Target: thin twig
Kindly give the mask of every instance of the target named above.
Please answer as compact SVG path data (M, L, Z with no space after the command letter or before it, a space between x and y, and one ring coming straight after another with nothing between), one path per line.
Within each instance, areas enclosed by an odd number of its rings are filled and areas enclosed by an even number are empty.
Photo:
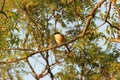
M32 52L36 51L32 49L28 49L16 48L4 48L0 49L1 50L16 50L27 51L34 51Z
M49 72L48 73L48 68L50 68L56 65L57 64L59 63L57 62L54 63L50 65L45 67L45 69L41 72L42 73L38 75L39 79L44 76L48 74Z
M0 12L1 14L2 12L3 16L4 14L7 19L7 15L4 11L3 13L4 6L6 1L4 0L3 0L3 4L1 9Z
M103 23L96 28L97 29L104 25L106 22L109 16L109 15L111 8L111 4L110 2L107 13L106 12L106 16Z
M114 0L112 1L113 5L118 13L119 17L120 20L120 10L118 6L116 4Z
M3 4L1 10L2 11L3 11L5 3L5 0L3 0Z
M109 39L109 41L113 42L117 42L120 43L120 39Z
M117 27L112 25L107 19L108 19L111 8L112 1L111 3L110 1L109 7L107 12L105 21L112 27L118 30L120 30L120 28Z
M83 39L88 29L91 19L94 17L95 13L95 12L98 8L99 7L103 4L105 0L102 0L94 7L93 8L91 11L89 15L90 15L87 20L87 22L83 30L82 35L80 34L82 37Z
M30 63L27 57L26 61L28 64L32 72L34 77L38 80L39 80L36 73Z
M111 8L111 1L108 8L108 10L106 16L105 21L108 19Z
M91 20L95 14L95 10L96 11L98 7L100 7L105 0L102 0L91 10L90 15L87 20L87 22L82 33L82 35L80 34L76 37L69 41L59 45L46 48L41 50L35 51L33 51L30 55L23 57L19 59L12 60L6 61L2 61L1 60L0 65L5 64L16 62L22 60L27 59L27 58L39 53L45 52L52 49L57 48L70 43L75 41L80 38L83 38L85 35Z
M106 22L104 21L103 23L96 28L97 29L104 25Z
M1 11L0 12L1 13L7 18L7 14L5 12Z
M45 66L45 64L39 61L39 60L32 56L31 58L32 58L38 62L43 66Z
M112 27L118 30L120 30L120 27L113 26L108 20L106 22Z
M112 25L107 19L108 19L111 8L111 2L110 2L106 16L106 17L103 23L97 27L97 29L102 26L107 22L110 26L118 30L120 30L120 28Z

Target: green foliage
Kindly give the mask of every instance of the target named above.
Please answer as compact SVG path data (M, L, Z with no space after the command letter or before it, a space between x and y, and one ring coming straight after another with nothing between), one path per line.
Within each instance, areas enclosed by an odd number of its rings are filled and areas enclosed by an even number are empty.
M85 77L85 79L90 80L102 80L105 76L106 78L106 74L108 74L108 76L112 76L111 78L119 79L119 67L120 65L118 61L116 60L119 58L118 54L119 56L119 51L117 50L113 52L106 51L102 51L102 49L95 44L91 43L88 43L84 48L83 50L80 49L79 54L77 50L76 53L78 54L74 54L75 58L66 59L66 64L64 64L64 68L65 67L62 71L62 72L57 74L57 78L59 78L61 80L66 80L62 78L70 79L68 78L76 80L82 79L82 77ZM80 46L76 47L78 48L79 51L79 48L77 47L82 47ZM68 74L70 75L65 75ZM117 77L114 77L115 76Z
M82 33L84 27L85 27L87 19L89 16L93 16L93 19L91 21L87 30L84 38L80 38L69 44L66 44L70 47L71 51L69 54L73 56L67 56L66 53L65 49L62 47L58 49L50 50L45 52L49 54L53 53L54 55L50 57L51 55L48 56L49 58L53 58L55 55L55 59L61 62L59 65L63 67L61 71L54 75L56 80L83 80L84 77L87 80L102 80L103 78L110 77L108 78L119 80L120 78L120 64L118 60L120 56L119 45L118 47L119 43L115 44L109 41L109 38L113 38L116 36L117 32L113 27L107 24L103 26L99 26L106 18L106 12L108 11L104 10L104 8L108 7L109 2L104 1L106 2L102 5L102 9L101 7L96 10L95 15L89 15L90 12L93 8L98 2L98 0L5 0L5 5L4 2L4 0L0 0L0 4L3 4L5 6L0 5L0 11L6 12L5 13L6 14L0 13L0 61L10 62L19 59L23 58L30 55L30 54L35 52L30 50L43 50L54 45L54 41L53 37L54 31L59 31L64 34L67 40L71 40ZM26 69L26 65L27 61L23 60L24 61L19 61L2 65L0 63L0 73L4 74L0 74L0 78L4 79L9 79L14 80L12 79L24 80L23 75L28 73L23 69ZM112 25L117 26L119 25L119 19L118 21L119 14L116 9L112 7L107 19L109 20ZM37 61L36 65L42 63L41 58L44 59L45 63L50 63L51 65L52 59L48 59L50 61L46 61L44 56L47 56L47 54L37 57ZM118 8L120 7L120 4L117 4ZM7 15L6 19L5 14ZM1 10L2 8L3 6L3 10ZM11 73L16 73L14 74ZM41 69L41 65L40 68Z

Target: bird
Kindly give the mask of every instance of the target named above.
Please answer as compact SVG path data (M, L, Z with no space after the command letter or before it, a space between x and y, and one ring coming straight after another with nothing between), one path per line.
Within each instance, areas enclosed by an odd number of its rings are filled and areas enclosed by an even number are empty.
M65 42L66 41L64 35L59 32L56 32L55 31L54 36L56 43L60 45L61 44ZM70 52L70 50L67 45L64 45L67 49L68 52Z

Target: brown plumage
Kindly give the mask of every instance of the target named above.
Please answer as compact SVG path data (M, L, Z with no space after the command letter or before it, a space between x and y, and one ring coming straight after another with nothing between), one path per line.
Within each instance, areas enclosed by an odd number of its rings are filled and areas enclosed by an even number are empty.
M62 44L64 41L65 43L65 39L63 35L59 32L55 32L54 35L55 40L57 44ZM67 45L63 45L67 48L68 52L70 52L70 50Z

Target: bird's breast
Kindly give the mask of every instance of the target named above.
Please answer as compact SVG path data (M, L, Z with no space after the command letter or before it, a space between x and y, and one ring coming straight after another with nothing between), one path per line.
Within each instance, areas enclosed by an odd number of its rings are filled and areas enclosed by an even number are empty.
M61 34L56 34L55 36L54 34L55 40L58 44L62 44L60 43L64 42L64 36L60 35Z

